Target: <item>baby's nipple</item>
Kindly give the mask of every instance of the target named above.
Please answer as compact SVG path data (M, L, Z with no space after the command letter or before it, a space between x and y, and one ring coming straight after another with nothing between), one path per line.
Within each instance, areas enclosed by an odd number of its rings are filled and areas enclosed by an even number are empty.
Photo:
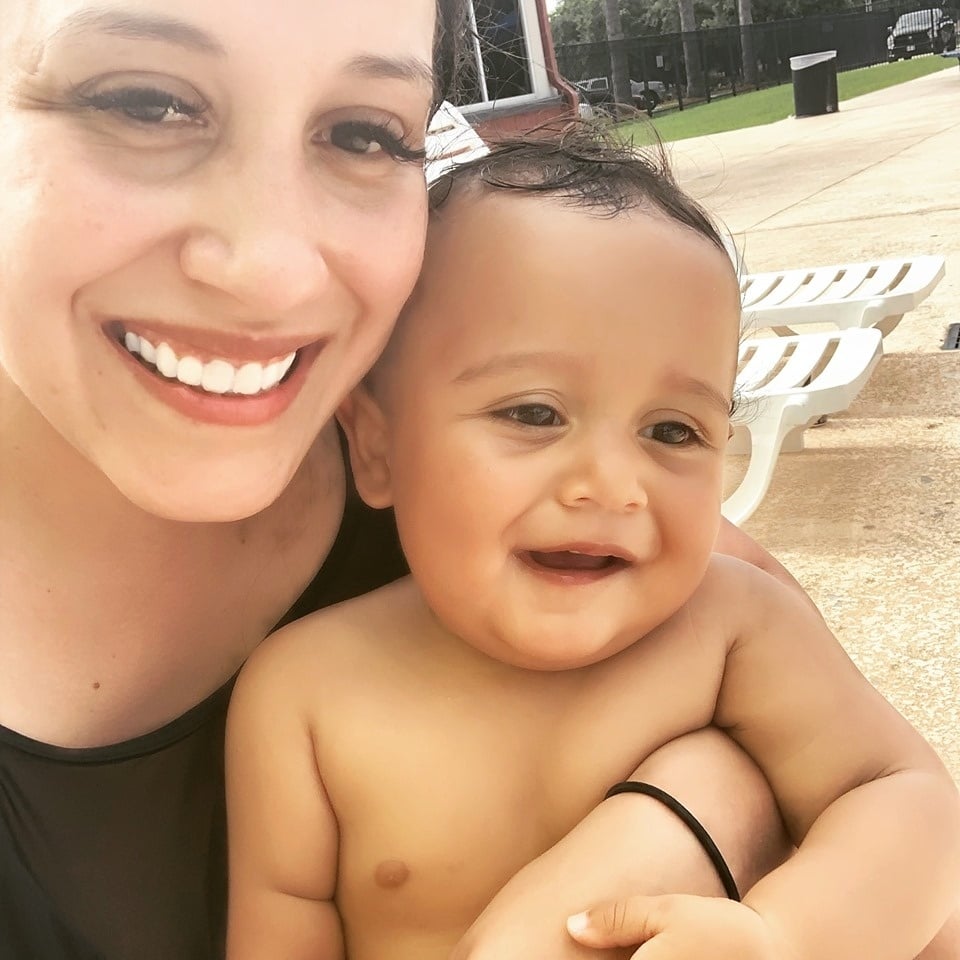
M406 863L400 860L387 860L380 863L375 869L374 878L377 886L387 889L395 889L401 887L408 879L410 875L410 870Z

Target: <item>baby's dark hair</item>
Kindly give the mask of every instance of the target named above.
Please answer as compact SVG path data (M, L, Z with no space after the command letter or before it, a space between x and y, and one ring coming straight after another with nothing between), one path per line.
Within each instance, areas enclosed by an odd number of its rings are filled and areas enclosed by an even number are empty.
M707 213L678 186L661 143L639 148L618 136L610 127L593 121L580 120L542 126L522 137L501 138L491 142L487 156L453 166L432 184L430 192L430 211L440 210L451 195L464 189L507 190L559 198L563 203L584 208L597 216L614 217L625 211L644 208L654 210L702 235L726 255L727 251L722 235Z

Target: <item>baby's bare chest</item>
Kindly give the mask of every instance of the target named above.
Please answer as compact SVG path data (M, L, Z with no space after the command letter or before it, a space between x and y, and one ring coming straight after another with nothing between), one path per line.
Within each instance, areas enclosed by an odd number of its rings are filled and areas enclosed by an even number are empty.
M486 689L479 682L459 691L409 686L403 691L371 690L353 723L341 723L335 740L324 739L322 774L340 826L338 901L350 937L352 926L360 938L389 929L391 938L430 932L455 942L503 885L522 867L561 839L600 802L609 786L629 777L644 758L672 738L710 722L710 670L692 671L679 660L651 656L631 661L579 685L562 679L509 690Z

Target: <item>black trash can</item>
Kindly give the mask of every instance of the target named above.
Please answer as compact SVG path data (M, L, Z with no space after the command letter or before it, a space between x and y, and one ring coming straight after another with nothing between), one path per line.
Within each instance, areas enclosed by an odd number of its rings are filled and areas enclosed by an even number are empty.
M838 107L837 73L836 66L837 50L790 57L796 117L816 116L836 112Z

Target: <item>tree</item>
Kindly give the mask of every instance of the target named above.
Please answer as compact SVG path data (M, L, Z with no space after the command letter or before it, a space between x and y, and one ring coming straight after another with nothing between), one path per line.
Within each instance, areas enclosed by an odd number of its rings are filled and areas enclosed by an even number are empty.
M744 84L754 85L756 81L756 59L753 42L753 23L752 0L737 0L738 18L740 29L742 63Z
M619 0L604 0L604 12L606 28L606 37L609 44L612 79L612 90L615 103L629 106L633 103L628 64L619 5Z
M576 43L603 42L606 38L604 0L560 0L550 19L555 45L562 46ZM678 16L677 0L620 0L619 7L624 38L678 33L682 26ZM749 21L758 23L845 11L860 8L864 0L751 0ZM738 0L695 0L694 14L689 21L689 30L735 25L743 20L743 11L738 11Z
M576 43L601 42L606 39L606 22L604 14L604 0L561 0L549 18L555 45L560 46ZM618 5L624 37L646 36L677 32L679 24L674 0L620 0Z
M606 28L601 0L561 0L550 17L551 29L554 41L557 46L576 43L596 42L606 38Z
M678 6L686 75L686 89L688 98L699 98L705 96L706 87L699 42L694 4L694 0L678 0Z

